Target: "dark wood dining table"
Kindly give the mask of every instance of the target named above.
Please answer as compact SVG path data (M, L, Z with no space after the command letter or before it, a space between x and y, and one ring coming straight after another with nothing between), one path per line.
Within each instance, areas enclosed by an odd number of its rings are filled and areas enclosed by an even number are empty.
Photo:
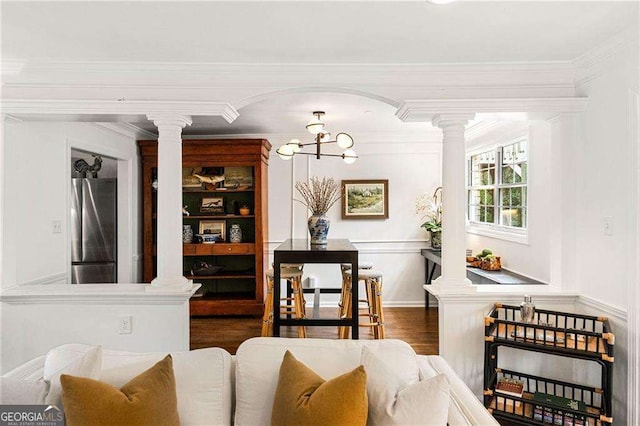
M352 339L359 339L358 318L358 284L352 285L352 318L292 318L282 317L280 313L280 300L281 296L280 279L280 264L292 263L303 264L311 263L322 264L335 264L350 263L352 271L358 271L358 251L348 239L329 239L326 245L313 245L306 239L287 239L274 250L274 273L273 310L274 314L273 327L273 336L280 336L280 326L348 326L352 328Z

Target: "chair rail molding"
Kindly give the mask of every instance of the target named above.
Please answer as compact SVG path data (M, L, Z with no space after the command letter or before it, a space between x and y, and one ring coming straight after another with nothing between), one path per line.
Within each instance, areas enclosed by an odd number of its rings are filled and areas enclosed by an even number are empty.
M49 284L38 283L40 284L23 285L9 288L0 292L0 302L12 304L44 304L59 303L64 304L68 303L81 304L108 305L116 304L121 305L132 305L147 304L152 305L185 304L198 288L196 285L191 291L181 293L175 292L166 292L162 293L145 291L149 284L93 284L89 285Z

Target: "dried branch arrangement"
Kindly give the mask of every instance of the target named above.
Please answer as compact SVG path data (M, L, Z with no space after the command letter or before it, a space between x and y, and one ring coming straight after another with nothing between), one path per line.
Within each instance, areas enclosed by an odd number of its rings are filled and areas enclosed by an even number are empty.
M309 182L296 182L295 187L302 197L304 201L296 200L306 206L315 215L325 215L331 207L340 199L340 187L333 178L326 178L312 177Z

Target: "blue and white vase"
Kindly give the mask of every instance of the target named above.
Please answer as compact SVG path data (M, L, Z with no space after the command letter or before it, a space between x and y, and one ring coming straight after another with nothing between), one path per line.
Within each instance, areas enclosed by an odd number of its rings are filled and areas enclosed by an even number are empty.
M183 243L191 243L193 240L193 230L191 226L192 225L183 225L183 231L182 235Z
M242 242L242 231L239 224L233 224L230 229L230 237L229 239L231 243L238 243Z
M318 245L327 245L327 239L330 226L330 221L328 217L324 215L312 215L308 220L308 226L310 234L311 240L311 244Z

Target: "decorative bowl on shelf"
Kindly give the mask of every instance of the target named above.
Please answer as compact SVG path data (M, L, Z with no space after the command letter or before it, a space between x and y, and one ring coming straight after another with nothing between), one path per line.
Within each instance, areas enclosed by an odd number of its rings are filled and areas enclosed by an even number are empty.
M211 265L205 261L195 260L190 273L194 276L198 276L213 275L223 269L223 266Z
M493 271L497 271L501 270L501 261L499 256L494 256L490 257L483 258L480 264L480 268L484 270Z

